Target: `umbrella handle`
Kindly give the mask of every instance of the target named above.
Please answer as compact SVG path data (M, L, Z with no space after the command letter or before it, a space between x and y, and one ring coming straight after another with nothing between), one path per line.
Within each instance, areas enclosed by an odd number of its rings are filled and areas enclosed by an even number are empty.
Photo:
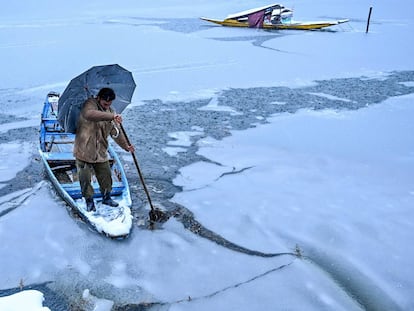
M115 139L119 137L120 131L117 126L116 126L114 121L111 121L111 122L113 126L116 131L116 135L111 136ZM127 142L130 146L130 143L127 138ZM126 137L125 134L124 136Z
M134 152L131 151L135 165L137 169L140 180L145 192L149 203L152 211L153 210L154 212L154 207L148 190L142 173L140 168L136 157ZM123 123L119 123L121 130L129 146L130 145L131 145L130 141L128 137L122 124Z

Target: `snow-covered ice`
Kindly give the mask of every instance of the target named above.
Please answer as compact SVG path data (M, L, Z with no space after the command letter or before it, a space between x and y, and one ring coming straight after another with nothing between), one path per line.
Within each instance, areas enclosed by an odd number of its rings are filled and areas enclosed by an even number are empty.
M169 131L163 151L168 156L183 156L191 146L197 146L199 156L208 159L179 168L174 184L183 188L171 200L192 212L196 221L227 240L255 253L237 251L196 234L172 216L159 230L150 231L136 225L128 241L113 241L95 233L69 213L48 182L42 181L10 193L6 190L32 162L37 152L37 140L19 136L36 130L44 98L50 90L62 92L70 79L95 65L117 63L132 71L137 84L132 106L146 105L147 100L173 101L184 105L191 100L207 99L200 112L228 113L229 118L244 116L237 108L219 102L222 90L268 87L302 88L321 80L355 78L384 81L394 72L407 71L407 80L399 83L404 88L414 88L413 3L407 0L387 1L298 1L284 4L295 9L295 18L305 20L349 18L349 23L338 26L337 31L268 31L215 27L198 20L200 16L219 18L263 3L255 0L248 3L196 0L190 4L183 0L159 0L142 3L130 0L121 2L76 0L65 3L47 0L33 1L4 2L0 15L0 99L0 166L2 195L0 199L0 292L44 284L73 303L86 300L105 310L117 305L154 303L171 310L414 310L414 271L411 267L414 259L414 142L413 137L414 89L356 110L334 109L301 109L294 113L282 112L266 118L257 110L257 125L247 130L227 129L231 135L221 139L210 137L201 125L182 131ZM27 290L0 298L0 310L47 310L48 302L40 290ZM352 96L338 95L333 91L308 93L318 99L337 101L346 106L354 103ZM374 8L369 32L365 34L366 19L370 5ZM287 102L275 98L270 105L284 108ZM276 253L291 253L279 256L270 256ZM293 256L299 250L303 257Z

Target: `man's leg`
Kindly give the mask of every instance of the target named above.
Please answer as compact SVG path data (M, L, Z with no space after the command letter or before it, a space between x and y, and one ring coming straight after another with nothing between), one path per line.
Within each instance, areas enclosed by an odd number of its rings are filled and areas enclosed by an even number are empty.
M82 196L85 198L88 212L89 211L94 211L95 207L93 199L94 192L93 188L91 184L92 169L91 164L88 163L80 160L76 159L76 163L77 167L79 180L81 188Z
M111 170L110 166L109 161L101 163L96 163L94 164L95 174L97 178L103 198L103 199L102 203L108 205L115 207L119 205L119 204L111 199L110 194L112 190L112 181Z

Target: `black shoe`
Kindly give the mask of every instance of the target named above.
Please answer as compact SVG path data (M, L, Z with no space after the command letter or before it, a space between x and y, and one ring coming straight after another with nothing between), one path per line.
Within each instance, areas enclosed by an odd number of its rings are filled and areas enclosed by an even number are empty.
M88 212L95 211L96 211L96 210L93 198L86 198L86 208Z
M113 200L111 198L109 193L105 194L103 196L102 204L108 205L112 207L116 207L120 205L119 204Z

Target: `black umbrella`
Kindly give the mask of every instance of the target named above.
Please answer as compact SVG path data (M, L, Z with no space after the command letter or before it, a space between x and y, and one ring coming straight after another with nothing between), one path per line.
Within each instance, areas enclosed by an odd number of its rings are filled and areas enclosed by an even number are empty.
M83 104L89 97L96 96L101 88L107 87L111 88L115 91L116 97L112 104L112 108L118 113L121 113L131 101L136 85L133 78L132 73L116 64L111 65L95 66L76 77L72 79L62 94L59 99L58 112L58 121L65 131L74 133L76 130L77 121Z

